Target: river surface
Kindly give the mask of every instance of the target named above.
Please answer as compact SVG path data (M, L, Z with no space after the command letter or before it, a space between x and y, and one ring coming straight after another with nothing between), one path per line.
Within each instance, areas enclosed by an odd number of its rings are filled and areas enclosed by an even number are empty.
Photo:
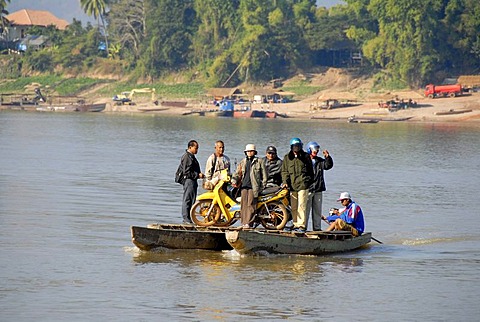
M480 314L480 233L478 201L480 197L480 129L458 124L417 124L390 122L374 124L353 124L326 121L277 119L271 120L133 115L6 112L0 112L0 321L210 321L268 320L319 321L477 321ZM239 163L246 143L254 143L262 156L267 145L275 144L281 155L287 154L290 137L300 137L304 142L315 140L333 156L335 166L325 173L328 191L324 193L324 212L339 204L335 201L341 191L349 191L364 211L367 229L384 244L373 242L357 252L322 257L274 255L240 256L233 251L226 252L161 250L156 252L141 252L130 242L130 225L144 226L150 223L181 223L181 186L174 182L174 173L189 139L196 139L200 145L198 157L203 171L216 139L224 139L227 156Z

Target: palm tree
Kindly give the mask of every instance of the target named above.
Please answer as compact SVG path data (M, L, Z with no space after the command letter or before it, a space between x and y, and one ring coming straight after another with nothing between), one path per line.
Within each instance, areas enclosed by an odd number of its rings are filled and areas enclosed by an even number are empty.
M8 11L5 9L10 0L0 0L0 32L1 30L0 34L6 33L7 32L6 25L8 24L8 20L3 16L8 14Z
M106 49L108 54L109 47L106 29L105 23L104 16L106 12L106 8L108 0L80 0L80 3L82 8L87 15L92 16L98 21L99 17L101 19L104 32Z

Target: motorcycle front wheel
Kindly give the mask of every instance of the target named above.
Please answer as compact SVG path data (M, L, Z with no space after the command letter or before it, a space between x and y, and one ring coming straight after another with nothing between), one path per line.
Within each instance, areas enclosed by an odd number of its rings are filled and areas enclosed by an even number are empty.
M286 207L280 202L273 202L262 206L258 213L262 226L268 230L282 230L285 226L289 218L289 216Z
M198 200L192 207L190 214L191 219L196 225L205 227L214 225L219 219L221 214L221 210L217 204L213 205L211 200Z

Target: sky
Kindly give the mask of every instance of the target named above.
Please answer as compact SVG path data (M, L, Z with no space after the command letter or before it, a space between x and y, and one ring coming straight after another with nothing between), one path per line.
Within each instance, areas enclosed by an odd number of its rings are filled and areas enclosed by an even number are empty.
M81 21L84 27L88 21L93 24L97 24L95 20L84 13L80 6L80 0L11 0L6 8L9 14L22 9L45 10L49 11L57 17L65 20L71 23L74 18ZM317 0L317 5L322 6L329 7L344 2L341 0Z

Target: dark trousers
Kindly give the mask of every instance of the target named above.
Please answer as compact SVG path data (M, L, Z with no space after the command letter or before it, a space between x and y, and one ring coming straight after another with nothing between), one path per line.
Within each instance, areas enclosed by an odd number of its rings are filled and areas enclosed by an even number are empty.
M196 180L188 179L187 178L183 186L184 191L183 192L182 215L184 223L185 222L193 222L190 218L190 211L196 199L197 193L198 184Z
M248 189L242 188L241 193L241 223L242 225L249 224L256 210L257 198L254 197L253 191L252 189Z

